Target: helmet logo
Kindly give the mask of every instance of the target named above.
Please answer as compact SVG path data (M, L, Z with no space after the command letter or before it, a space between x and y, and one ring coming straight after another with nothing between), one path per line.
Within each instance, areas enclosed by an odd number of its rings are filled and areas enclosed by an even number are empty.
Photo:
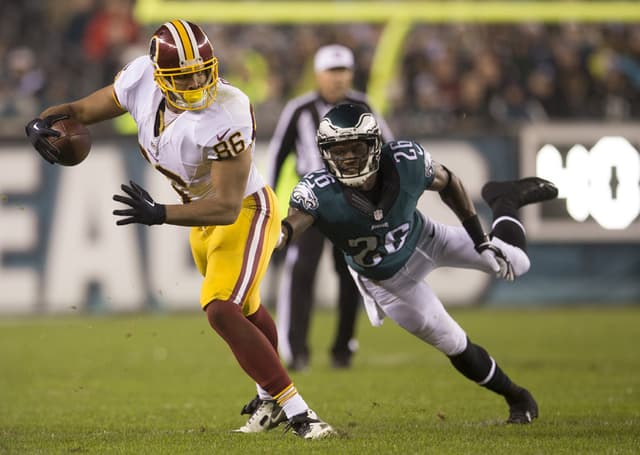
M158 46L157 37L153 36L150 42L150 47L149 51L150 57L153 62L157 62L158 52Z

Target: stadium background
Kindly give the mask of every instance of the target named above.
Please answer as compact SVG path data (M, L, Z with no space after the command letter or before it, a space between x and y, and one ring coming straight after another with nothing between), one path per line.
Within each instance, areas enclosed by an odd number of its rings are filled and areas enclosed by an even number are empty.
M3 2L0 12L0 314L85 311L91 313L148 310L195 310L200 280L190 262L185 228L116 228L111 212L113 191L130 178L143 183L160 200L174 200L167 184L140 159L128 119L92 127L95 148L89 158L76 169L47 166L30 148L23 136L23 125L45 106L82 96L111 81L118 69L135 55L146 52L148 36L162 22L177 15L203 25L215 45L222 76L244 89L255 103L258 128L257 160L264 167L266 145L285 100L312 87L312 53L322 44L338 42L351 46L357 56L356 87L367 91L399 137L419 140L437 158L459 173L477 200L482 183L490 178L514 178L535 173L558 183L562 197L541 210L528 210L524 219L531 241L532 271L515 284L498 283L479 273L442 270L429 277L446 304L495 304L640 303L640 8L635 2L555 2L542 9L533 2L344 2L315 2L291 6L285 2L182 2L110 0L103 3L94 0ZM316 290L322 302L330 305L336 286L326 264ZM444 222L456 222L437 200L426 198L421 202L427 213ZM278 276L272 272L262 287L267 305L272 301Z

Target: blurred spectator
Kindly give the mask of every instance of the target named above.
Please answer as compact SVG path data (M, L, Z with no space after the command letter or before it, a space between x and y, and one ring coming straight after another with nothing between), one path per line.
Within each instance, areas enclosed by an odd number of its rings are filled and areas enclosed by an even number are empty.
M517 124L528 122L544 122L549 119L541 103L535 97L530 97L525 89L520 84L515 81L510 81L505 84L504 88L500 94L492 98L489 106L490 114L497 124L507 124L510 122Z
M98 86L108 84L120 68L120 55L128 46L136 43L138 36L139 26L133 17L133 0L105 0L100 7L87 22L83 35L83 47L86 58L92 64L99 63L103 69L100 80L93 84Z
M8 72L6 86L10 87L5 93L4 108L6 113L22 117L29 116L33 116L39 112L39 106L38 98L41 94L45 83L45 76L37 61L34 52L30 49L26 47L16 47L8 52L7 57L7 66Z
M83 42L85 53L88 59L95 61L99 61L107 57L116 50L121 49L126 44L135 42L138 31L138 25L133 17L131 8L132 4L131 0L106 0L103 5L88 21L84 30L83 37Z
M463 75L460 81L459 99L455 111L457 122L460 129L469 130L474 130L483 129L489 126L492 119L488 111L488 104L486 103L489 85L484 77L478 73L470 72Z
M640 118L640 24L526 23L522 24L416 24L406 38L397 76L390 91L392 128L400 135L449 133L458 129L495 128L543 119L631 120ZM122 65L124 55L146 52L147 43L139 41L140 27L133 15L134 0L66 0L64 10L54 0L24 0L20 2L0 2L0 114L5 118L0 131L15 132L14 126L31 117L24 112L34 109L84 95L93 87L110 82ZM286 100L309 90L313 85L312 56L316 48L331 42L343 42L354 50L357 65L354 71L354 89L366 91L382 24L283 25L205 24L215 48L220 50L222 76L253 94L259 137L266 138L272 134L277 117ZM63 36L62 40L45 38L50 36Z
M95 0L76 0L75 7L76 7L71 13L68 20L63 34L65 46L71 51L77 54L83 50L82 45L86 28L94 15L98 7Z
M541 105L547 117L554 118L565 117L566 111L566 105L561 94L556 91L556 74L554 69L549 66L538 66L531 71L527 76L526 81L526 88L532 97L534 97Z

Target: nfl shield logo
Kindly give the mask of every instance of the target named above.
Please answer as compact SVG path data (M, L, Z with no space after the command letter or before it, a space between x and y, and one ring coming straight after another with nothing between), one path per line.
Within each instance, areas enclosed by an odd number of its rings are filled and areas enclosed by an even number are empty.
M376 209L373 214L374 218L377 221L379 221L384 217L382 209Z

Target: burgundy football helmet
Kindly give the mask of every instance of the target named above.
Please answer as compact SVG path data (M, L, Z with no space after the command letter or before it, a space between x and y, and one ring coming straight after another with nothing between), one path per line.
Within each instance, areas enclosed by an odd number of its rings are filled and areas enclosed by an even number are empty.
M210 105L215 100L218 77L218 61L213 52L213 47L207 36L198 25L182 20L174 20L165 23L155 31L150 42L150 57L155 67L154 77L157 84L164 94L167 101L170 105L182 110L195 110L202 109Z

